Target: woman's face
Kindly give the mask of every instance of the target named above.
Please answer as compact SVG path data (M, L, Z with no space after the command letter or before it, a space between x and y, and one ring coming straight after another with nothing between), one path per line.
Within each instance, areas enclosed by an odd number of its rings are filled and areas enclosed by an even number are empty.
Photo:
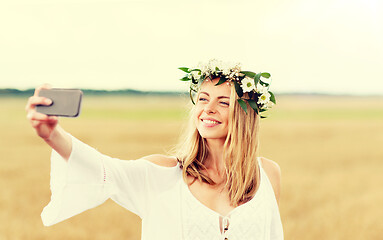
M195 120L196 126L200 134L203 138L210 139L220 139L225 140L228 133L228 126L229 110L231 87L226 83L221 84L217 86L214 85L219 82L219 78L214 79L206 81L206 80L202 83L198 97L196 103L195 110Z

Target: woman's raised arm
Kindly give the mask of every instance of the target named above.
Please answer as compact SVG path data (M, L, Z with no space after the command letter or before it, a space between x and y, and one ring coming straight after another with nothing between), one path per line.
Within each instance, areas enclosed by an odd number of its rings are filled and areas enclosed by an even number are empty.
M67 132L58 125L58 116L48 116L44 114L37 112L35 108L36 105L51 105L51 100L47 98L38 96L41 89L47 89L52 88L48 85L43 85L35 89L35 92L33 96L29 98L25 108L27 112L27 118L39 137L40 137L50 146L66 160L68 160L72 150L72 142L70 137Z

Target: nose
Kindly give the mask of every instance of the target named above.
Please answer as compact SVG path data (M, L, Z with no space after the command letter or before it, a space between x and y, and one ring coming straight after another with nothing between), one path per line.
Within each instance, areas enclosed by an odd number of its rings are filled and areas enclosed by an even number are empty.
M215 105L214 101L211 101L205 105L204 111L209 114L210 113L215 113L216 111L216 103Z

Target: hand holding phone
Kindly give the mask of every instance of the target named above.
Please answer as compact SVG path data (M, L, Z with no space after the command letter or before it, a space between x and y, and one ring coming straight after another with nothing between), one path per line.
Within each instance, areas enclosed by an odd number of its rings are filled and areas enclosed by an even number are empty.
M53 104L46 106L48 105L36 105L36 111L45 114L49 116L74 117L79 116L81 107L82 96L83 94L81 90L77 89L53 88L49 89L41 89L38 94L38 96L47 98L51 100Z
M40 137L51 147L58 153L66 160L68 160L71 153L72 147L71 139L67 132L59 126L58 121L59 120L58 116L73 116L78 115L81 101L81 92L74 95L76 96L80 95L80 97L73 97L77 100L71 101L72 102L77 103L75 109L79 109L74 114L73 111L68 112L58 111L54 111L50 112L54 106L62 105L60 103L61 101L56 99L57 93L53 93L54 97L43 92L47 90L51 90L50 93L54 92L58 89L52 89L49 84L45 84L36 88L33 96L29 97L25 109L27 113L27 118L39 137ZM53 113L53 115L49 116L43 113L37 112L37 108L42 112L46 112L49 114ZM46 108L40 108L43 106L51 106ZM44 96L40 96L40 92L42 92ZM50 108L49 112L46 111Z

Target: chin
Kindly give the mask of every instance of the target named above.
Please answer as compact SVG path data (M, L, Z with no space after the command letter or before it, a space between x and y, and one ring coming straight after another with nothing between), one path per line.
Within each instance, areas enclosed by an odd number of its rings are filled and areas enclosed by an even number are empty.
M199 131L199 133L202 138L209 139L226 139L227 135L227 134L218 133L208 132L210 133L203 131Z

